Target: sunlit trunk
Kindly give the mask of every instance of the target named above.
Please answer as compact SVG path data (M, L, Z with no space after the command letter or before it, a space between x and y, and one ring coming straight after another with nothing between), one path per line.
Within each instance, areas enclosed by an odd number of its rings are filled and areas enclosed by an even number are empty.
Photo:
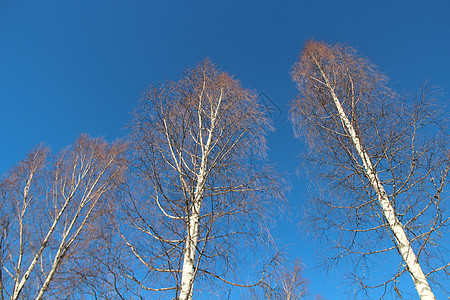
M369 156L363 147L360 140L355 131L353 126L348 119L338 98L332 87L324 74L322 73L326 82L327 86L331 93L335 104L339 113L340 118L344 126L350 135L357 152L363 163L366 174L370 181L370 183L374 189L383 212L383 214L387 221L391 230L394 234L398 249L406 265L409 272L413 279L417 292L422 300L428 300L435 299L435 297L424 274L408 239L402 224L397 217L394 209L390 202L385 190L378 177L376 172L373 167L371 160Z
M206 176L207 164L210 149L216 122L217 116L222 99L222 92L218 100L216 108L211 107L210 114L210 128L208 128L208 137L206 143L203 142L202 133L202 102L203 92L199 95L198 113L199 137L198 137L201 148L202 155L199 173L197 177L197 182L193 198L193 203L187 225L187 232L181 282L181 288L179 300L192 300L193 288L195 273L195 257L198 240L199 224L200 211L201 207ZM205 86L205 82L202 89L204 90Z
M185 300L192 299L193 288L195 272L195 259L196 249L198 241L199 217L199 211L201 207L201 198L192 206L191 215L189 219L188 228L187 230L188 234L185 247L185 252L182 272L181 289L179 300Z

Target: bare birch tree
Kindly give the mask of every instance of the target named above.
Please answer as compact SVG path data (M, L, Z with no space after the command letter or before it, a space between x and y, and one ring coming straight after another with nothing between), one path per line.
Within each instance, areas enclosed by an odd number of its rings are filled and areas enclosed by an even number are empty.
M247 268L244 257L263 244L272 241L266 229L267 225L265 217L270 205L276 205L275 198L280 199L281 194L276 188L278 178L266 163L266 133L273 129L254 93L244 88L228 74L221 71L207 59L194 68L186 71L179 81L150 86L135 112L132 127L135 153L134 162L135 179L130 192L130 202L120 209L125 212L118 220L118 229L125 244L124 252L132 256L121 255L127 262L122 264L121 270L127 278L141 289L134 296L145 298L143 291L167 291L180 300L192 299L194 282L209 280L242 286L250 285L242 276L245 269L255 265L259 257L268 257L268 252L262 252L247 259ZM261 280L269 272L266 265L258 275ZM250 284L259 284L258 279ZM235 279L244 280L238 283Z
M308 294L308 289L309 281L304 277L303 270L303 266L300 260L297 260L292 263L288 261L279 264L273 274L264 281L260 283L258 289L253 289L251 295L252 300L253 299L282 300L293 300L304 299Z
M322 42L308 41L301 53L292 73L293 80L297 83L300 94L292 105L291 115L296 134L304 134L309 142L311 150L309 156L312 167L330 193L316 199L308 222L324 235L332 251L329 257L332 263L349 257L354 265L354 279L364 292L370 287L383 287L383 296L388 286L393 287L397 297L402 298L399 282L401 275L410 273L420 299L435 299L430 282L440 285L433 277L439 270L444 276L449 274L449 265L442 238L449 220L444 190L448 180L449 162L448 137L443 134L426 89L412 99L401 99L387 87L387 79L366 59L362 57L351 47L342 45L328 45ZM391 261L395 252L400 254L398 264L390 269L392 275L377 283L366 276L375 257L383 256L385 261ZM385 269L393 265L384 263Z
M46 294L55 299L64 299L77 298L76 294L72 294L80 283L76 266L86 262L83 250L95 243L96 232L102 225L99 221L107 206L108 196L121 178L126 166L122 157L125 149L124 144L120 142L110 145L100 139L93 139L83 134L74 144L61 152L57 157L49 159L49 150L42 146L36 148L0 181L2 226L0 267L1 265L1 299L43 299ZM82 276L87 276L88 265L83 265Z
M300 261L295 261L290 268L285 268L282 273L279 281L281 293L281 299L290 300L297 300L305 297L307 293L307 289L308 281L304 278L303 273L303 266Z

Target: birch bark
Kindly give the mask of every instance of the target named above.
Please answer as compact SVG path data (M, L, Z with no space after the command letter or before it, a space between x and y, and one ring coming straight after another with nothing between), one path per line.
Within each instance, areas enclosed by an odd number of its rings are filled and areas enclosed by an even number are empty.
M332 97L340 118L344 127L350 136L354 146L363 164L366 174L370 181L371 185L375 191L384 216L385 217L394 236L397 244L398 250L401 255L414 282L416 290L422 300L429 300L436 299L423 272L401 223L398 219L394 209L390 202L385 190L374 168L370 157L364 148L352 124L349 120L328 78L321 68L318 62L313 58L322 75L325 85Z
M222 92L218 100L217 106L213 112L213 108L211 108L211 124L208 130L208 137L205 145L202 136L202 119L201 110L203 93L201 93L200 97L198 113L199 131L199 138L202 156L199 173L197 179L197 183L193 198L193 203L187 225L187 232L184 257L181 284L180 300L188 300L192 299L194 279L195 275L195 257L198 240L199 222L200 211L202 202L203 193L203 189L205 182L206 171L208 162L208 154L209 154L215 126L215 123L222 99ZM204 83L203 88L204 90L205 85Z

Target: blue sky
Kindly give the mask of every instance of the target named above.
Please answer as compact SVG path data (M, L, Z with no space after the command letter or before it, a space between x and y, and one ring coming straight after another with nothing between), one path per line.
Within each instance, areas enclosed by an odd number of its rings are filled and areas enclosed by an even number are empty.
M442 88L442 103L448 104L450 92L450 1L181 1L118 1L114 0L40 1L0 0L0 132L1 148L0 173L4 172L21 159L35 144L44 141L55 151L73 142L80 133L85 132L93 136L104 136L110 141L125 135L131 112L148 83L170 78L174 80L183 69L193 66L207 55L241 81L244 86L265 93L281 110L274 113L276 132L269 137L270 157L279 170L291 173L292 190L289 196L293 221L283 219L278 226L277 237L285 244L291 257L301 257L306 265L306 274L311 282L311 292L321 294L329 299L344 299L344 287L339 287L340 277L338 270L327 275L312 268L317 262L314 242L304 238L296 226L297 215L306 199L308 182L302 174L295 175L299 163L298 154L305 150L301 142L294 139L291 127L287 120L288 103L297 93L288 73L303 43L310 38L331 42L347 42L370 58L390 77L395 89L416 91L426 79L431 84Z

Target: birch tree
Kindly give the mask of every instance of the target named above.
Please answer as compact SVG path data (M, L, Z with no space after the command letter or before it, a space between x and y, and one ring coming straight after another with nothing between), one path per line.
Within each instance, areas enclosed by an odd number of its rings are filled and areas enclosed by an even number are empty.
M221 71L207 59L194 68L186 71L177 82L170 81L150 86L135 111L132 127L132 138L135 151L134 162L134 183L130 193L130 203L121 209L124 213L118 222L118 229L124 242L123 251L131 256L121 256L128 261L122 264L121 270L130 281L136 283L141 290L135 296L145 298L143 291L169 292L176 298L182 300L193 299L194 282L209 280L241 286L256 285L261 281L242 278L245 262L243 256L271 241L265 217L269 203L276 204L275 198L280 199L281 194L275 187L278 183L276 174L268 167L266 160L266 133L273 129L254 93L244 88L231 76ZM263 279L269 271L267 265L261 268L258 278ZM246 261L251 268L257 264L257 255ZM269 252L257 253L261 257L267 257Z
M308 289L309 281L304 277L303 270L303 266L300 260L296 260L293 262L285 261L278 265L277 268L271 277L267 278L264 282L260 283L258 288L254 288L251 292L251 299L283 300L292 300L305 299L308 294Z
M73 145L65 149L56 157L50 157L48 148L41 146L37 147L2 179L0 183L2 200L1 205L2 226L0 267L2 267L0 280L1 288L1 299L43 299L46 295L56 299L62 298L66 299L77 298L75 293L81 281L80 276L88 276L89 265L84 264L87 260L83 253L89 247L96 242L96 233L103 225L99 221L104 213L108 197L120 180L126 166L122 157L125 147L121 142L110 145L100 139L94 139L83 134Z
M383 287L382 298L388 286L392 287L396 297L402 298L399 280L403 274L409 273L421 299L435 299L432 286L439 287L439 280L435 281L433 276L439 271L445 276L449 271L449 265L443 243L448 220L445 189L449 167L448 137L443 134L430 99L431 95L425 87L416 97L401 98L387 87L387 79L376 67L350 47L342 45L329 45L322 42L308 41L293 68L292 76L300 92L298 98L292 103L291 116L297 135L304 135L310 144L309 160L326 190L333 191L317 198L313 203L313 208L308 222L317 230L322 233L331 249L330 261L335 263L347 257L354 263L354 281L366 293L368 288ZM376 256L388 261L394 259L390 253L398 253L398 265L393 267L391 276L384 276L384 281L374 283L368 276Z

